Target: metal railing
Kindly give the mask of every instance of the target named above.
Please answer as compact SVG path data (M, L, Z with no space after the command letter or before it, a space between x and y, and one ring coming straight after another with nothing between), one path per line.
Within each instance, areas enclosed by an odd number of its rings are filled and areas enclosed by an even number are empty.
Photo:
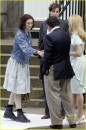
M57 2L61 4L62 10L60 14L60 17L63 19L68 19L68 17L72 15L77 14L81 16L82 16L84 23L84 27L86 31L86 15L85 17L86 13L85 15L86 9L86 1L84 0L63 0L65 1L61 0L55 0L55 2Z

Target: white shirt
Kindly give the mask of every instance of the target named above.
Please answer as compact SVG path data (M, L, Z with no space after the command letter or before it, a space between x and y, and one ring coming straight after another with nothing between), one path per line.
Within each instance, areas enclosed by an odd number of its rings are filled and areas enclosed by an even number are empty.
M59 26L55 26L55 27L51 29L51 30L50 32L47 28L47 35L51 33L53 31L58 28L61 28Z

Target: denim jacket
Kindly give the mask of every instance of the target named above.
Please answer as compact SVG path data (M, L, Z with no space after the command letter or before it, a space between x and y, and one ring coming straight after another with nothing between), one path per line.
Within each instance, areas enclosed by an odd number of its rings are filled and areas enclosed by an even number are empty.
M32 47L32 42L31 35L29 32L28 35L25 33L26 32L19 29L16 34L15 37L13 48L12 55L10 56L18 62L25 64L29 63L29 62L31 55L32 54L36 54L37 52L37 50L33 48Z

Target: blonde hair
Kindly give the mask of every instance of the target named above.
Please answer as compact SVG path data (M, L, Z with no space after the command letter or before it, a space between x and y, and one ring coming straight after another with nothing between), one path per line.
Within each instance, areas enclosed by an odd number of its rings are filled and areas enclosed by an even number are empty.
M80 36L80 37L84 42L86 39L86 33L83 28L83 21L81 16L77 15L74 15L70 16L68 20L69 22L69 31L72 35L74 33Z

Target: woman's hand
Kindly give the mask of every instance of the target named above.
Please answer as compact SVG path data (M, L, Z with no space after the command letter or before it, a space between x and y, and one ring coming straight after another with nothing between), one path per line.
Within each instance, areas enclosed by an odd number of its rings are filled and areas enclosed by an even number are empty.
M42 51L37 51L37 54L42 57L44 57L44 50L40 50Z

